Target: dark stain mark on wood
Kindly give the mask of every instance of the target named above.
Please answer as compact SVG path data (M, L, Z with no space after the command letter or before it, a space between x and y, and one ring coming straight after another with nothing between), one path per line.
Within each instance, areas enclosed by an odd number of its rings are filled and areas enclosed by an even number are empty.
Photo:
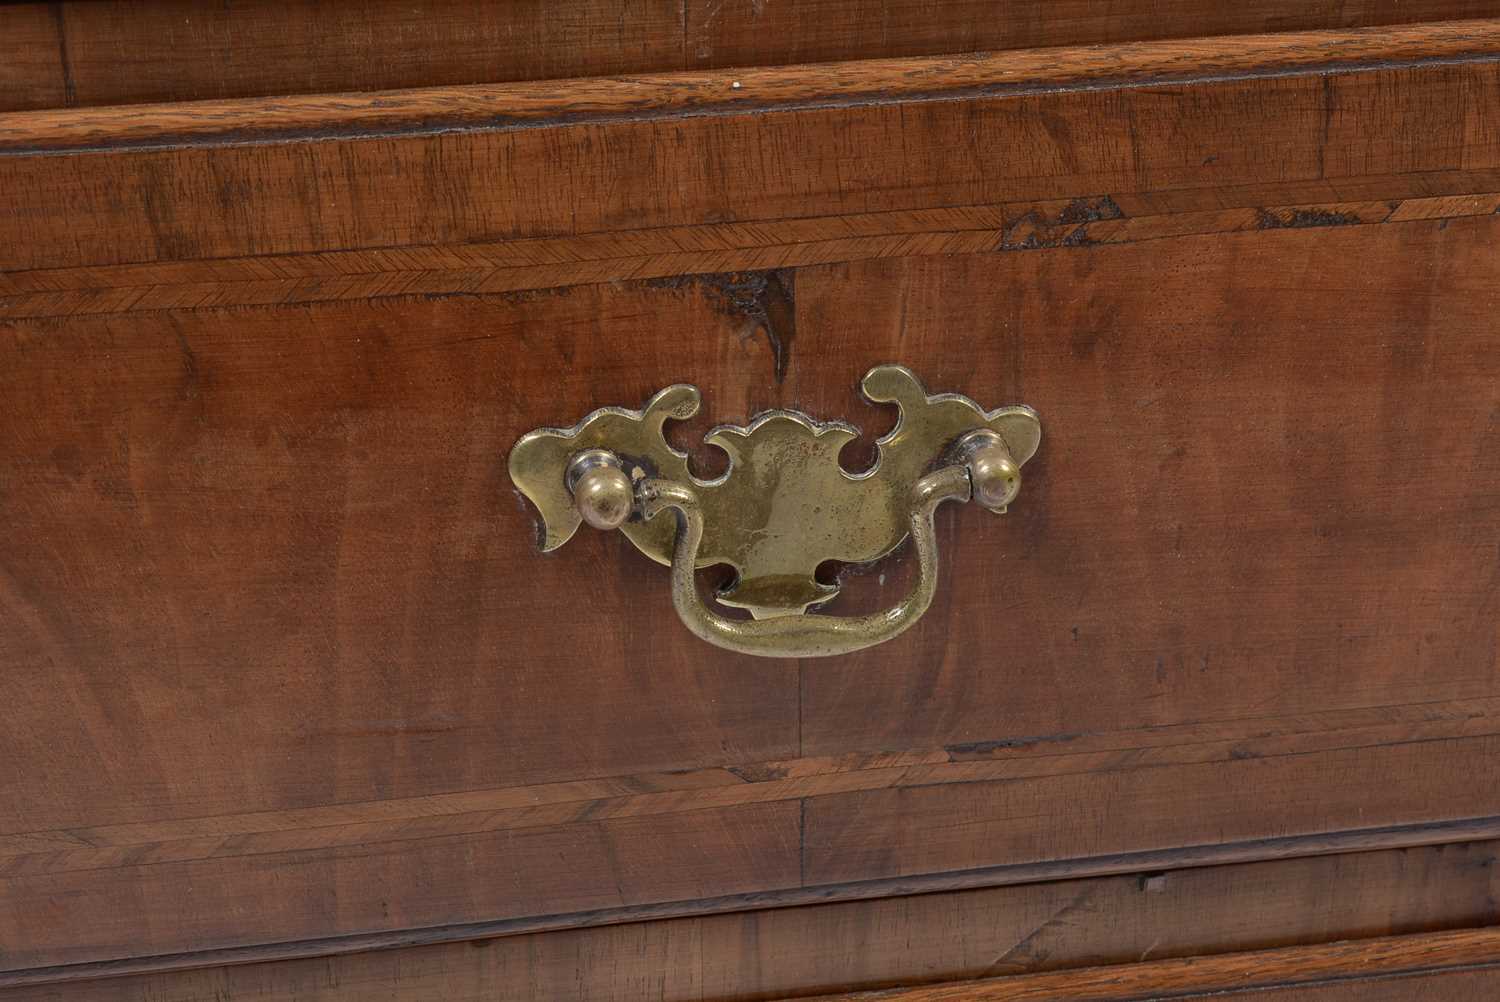
M792 269L705 276L701 279L708 292L709 298L725 315L743 321L741 336L747 338L763 333L772 351L776 381L783 382L790 359L790 348L795 335L795 278Z
M1296 208L1274 211L1258 208L1256 216L1256 228L1261 230L1276 229L1288 229L1356 225L1364 221L1356 214L1318 208Z
M1021 250L1045 248L1085 246L1092 242L1087 233L1088 223L1124 218L1124 213L1113 199L1106 195L1093 198L1082 198L1071 201L1052 214L1042 207L1028 212L1007 225L1002 236L1001 250Z
M1083 733L1061 733L1053 735L1030 736L945 745L944 750L948 754L950 761L961 761L970 759L987 757L998 751L1030 747L1046 743L1067 743L1083 737Z
M771 350L776 381L783 382L789 365L791 348L796 333L795 294L795 270L785 269L693 275L645 281L647 287L677 289L693 286L702 289L708 302L721 314L737 322L740 338L747 340L763 334Z
M284 262L298 277L268 280L260 276L266 260L242 259L136 266L99 284L100 272L87 269L7 273L7 281L25 287L17 294L0 295L0 317L40 321L47 317L209 309L220 310L362 299L378 303L410 298L434 302L457 297L494 298L509 304L568 294L574 289L604 281L578 281L568 266L494 264L480 275L437 256L425 263L423 249L407 247L400 257L411 269L392 272L391 257L357 251L326 255L291 254L271 256L278 267ZM1500 192L1481 192L1455 196L1424 196L1375 202L1190 210L1127 217L1109 195L1071 201L986 207L1002 211L1007 225L984 222L966 251L974 254L1058 247L1138 244L1156 240L1248 231L1422 222L1445 229L1448 221L1500 215ZM622 276L672 244L654 244L643 234L638 256L620 258L615 283L680 290L706 283L716 289L715 302L766 317L771 324L736 325L748 337L768 329L778 376L788 371L790 339L794 334L793 268L629 280ZM907 257L953 253L946 243L961 222L912 233ZM792 254L797 242L789 236L784 243L763 232L763 241L737 247L731 252L760 263ZM1075 356L1085 358L1106 335L1085 329L1072 337ZM212 300L201 304L179 293L186 286L215 286ZM851 262L882 255L881 249L852 246L846 258ZM519 288L477 291L476 285L515 280ZM279 285L279 301L260 298L271 283ZM757 276L765 283L758 296L746 276ZM423 285L421 291L405 287L411 280ZM141 293L124 297L119 290L129 288ZM845 463L858 466L852 453Z
M766 763L758 763L749 765L733 766L728 768L729 772L747 783L758 783L786 779L790 773L789 766Z
M1059 213L1057 221L1064 224L1093 222L1105 219L1118 219L1124 217L1124 213L1111 197L1107 195L1091 199L1078 199L1072 202Z

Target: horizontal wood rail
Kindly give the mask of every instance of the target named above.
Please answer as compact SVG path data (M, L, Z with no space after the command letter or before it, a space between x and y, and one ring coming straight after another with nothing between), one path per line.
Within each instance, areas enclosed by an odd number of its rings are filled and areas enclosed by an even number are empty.
M843 107L1145 85L1154 86L1376 68L1398 68L1500 58L1500 18L1413 25L1004 51L968 55L876 59L818 64L430 88L364 93L240 99L38 111L0 115L0 153L21 154L142 146L306 140L523 128L678 116Z
M1252 845L1189 848L1111 858L884 881L573 914L205 950L0 972L0 990L266 963L349 956L374 951L400 950L532 934L787 908L796 909L947 892L1137 874L1157 876L1201 867L1287 865L1270 861L1353 853L1372 859L1381 848L1398 850L1429 846L1487 845L1473 840L1500 837L1500 817L1395 830L1355 832L1319 837L1270 840ZM1400 972L1436 956L1445 964L1488 963L1500 929L1380 938L1327 947L1292 948L1187 960L1168 960L1087 971L1063 970L921 990L966 990L975 984L986 990L1020 992L975 997L1003 999L1055 998L1060 986L1136 992L1156 981L1194 991L1271 984L1322 976L1341 965L1365 963L1373 974ZM1262 971L1259 980L1245 980L1248 958L1284 961L1280 972ZM1131 994L1072 995L1068 998L1113 1000L1139 997ZM1357 864L1341 864L1340 873L1359 874ZM914 995L909 1002L929 1002L928 996ZM935 995L932 999L969 998L959 995ZM882 996L860 993L847 998L862 999Z
M149 0L131 5L128 14L95 3L12 0L0 6L0 36L21 59L0 59L0 111L182 100L351 91L923 55L943 53L1450 20L1485 15L1483 0L1261 0L1253 4L1227 4L1219 0L1174 0L1167 18L1156 0L1123 0L1059 11L1054 0L1012 0L1002 5L966 0L944 4L939 17L924 0L802 0L789 4L727 4L720 0L660 0L623 6L613 0L575 0L562 18L550 4L503 4L478 17L454 0L367 0L356 19L323 5L291 7L273 0L243 0L225 8ZM152 59L165 39L170 39L171 59Z
M158 864L395 843L473 833L676 814L747 805L837 797L864 791L916 789L1202 766L1227 767L1250 760L1274 762L1419 743L1446 742L1457 748L1480 748L1500 737L1500 699L1474 699L1445 703L1333 711L1288 718L1261 717L1106 733L1057 735L912 750L751 763L662 774L640 774L275 811L110 824L39 831L0 832L0 878L94 870L141 863ZM1286 843L1294 854L1410 843L1400 827L1382 836L1328 836L1336 847L1313 850L1305 839L1273 840L1261 844ZM1023 880L1054 878L1093 868L1082 861L1023 872ZM1500 835L1486 823L1451 830L1444 840ZM1217 854L1173 849L1166 858L1218 861Z
M1357 982L1441 971L1485 970L1491 992L1500 984L1500 928L1484 928L1423 935L1403 936L1072 971L934 985L886 991L850 993L803 999L807 1002L1011 1002L1065 998L1074 1002L1124 1002L1128 1000L1173 998L1304 985ZM1482 997L1478 995L1442 996L1456 1001ZM1255 993L1254 998L1283 998Z
M1495 193L1500 151L1491 105L1500 73L1500 18L1410 27L1292 33L746 70L348 95L0 114L0 298L0 315L35 316L203 305L250 305L324 298L486 292L918 253L959 253L1174 233L1173 216L1249 209L1246 219L1186 219L1189 231L1383 217L1373 203ZM202 263L214 272L115 273L106 269ZM1407 100L1387 101L1396 73Z
M1284 230L1447 222L1495 215L1500 209L1500 169L1438 176L1419 174L1384 179L1382 199L1337 201L1326 184L1215 190L1218 207L1175 210L1126 194L1085 197L1064 202L1022 203L640 230L625 233L405 248L400 251L356 251L218 259L175 263L0 273L0 320L374 300L437 295L496 295L585 284L810 266L895 257L1058 250L1189 237Z

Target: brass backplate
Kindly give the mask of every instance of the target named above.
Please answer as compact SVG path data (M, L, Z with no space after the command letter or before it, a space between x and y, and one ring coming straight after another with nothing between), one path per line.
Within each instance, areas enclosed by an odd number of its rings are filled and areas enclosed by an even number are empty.
M601 449L617 455L632 481L659 478L691 484L702 505L704 531L696 566L730 565L737 578L717 597L723 604L746 609L757 619L799 614L836 596L838 586L817 581L815 572L824 562L869 563L893 551L907 536L913 483L947 459L964 433L987 429L999 435L1017 468L1034 454L1040 442L1040 422L1029 406L1009 406L986 412L969 398L952 393L929 395L909 368L883 364L869 371L860 384L864 396L873 403L893 403L901 410L897 426L877 443L879 456L870 470L852 475L840 465L839 452L859 432L842 421L821 422L794 410L768 410L744 426L719 425L704 440L726 452L730 465L721 477L707 482L691 475L686 456L669 446L663 431L666 421L690 419L700 408L700 392L692 385L676 384L659 391L640 411L604 406L568 429L543 428L525 435L511 451L509 466L514 484L536 505L544 521L543 549L552 550L569 540L582 521L568 484L569 462L585 450ZM619 527L639 550L662 564L671 564L676 529L671 519L643 520L636 514Z

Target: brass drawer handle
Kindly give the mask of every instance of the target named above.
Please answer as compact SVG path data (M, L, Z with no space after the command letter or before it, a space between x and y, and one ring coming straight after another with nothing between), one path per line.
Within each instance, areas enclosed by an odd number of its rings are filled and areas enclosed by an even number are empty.
M672 600L682 622L697 636L725 649L764 656L811 657L849 653L889 640L910 627L929 607L936 588L938 560L932 513L945 500L975 500L990 511L1003 512L1019 491L1020 469L1040 443L1040 422L1030 407L1012 406L988 412L958 394L928 395L910 369L884 364L867 373L860 386L867 400L898 404L902 415L894 430L878 442L879 457L870 471L852 476L839 466L838 451L859 433L844 422L819 422L795 411L773 409L742 427L721 424L705 437L730 455L729 471L711 482L692 477L685 456L666 443L663 426L696 414L701 396L695 387L678 383L657 393L641 411L601 407L570 429L543 428L523 436L510 453L511 480L542 512L545 551L563 545L584 521L598 528L618 528L646 555L672 568ZM834 597L839 588L816 580L816 569L827 560L866 564L890 553L910 535L918 561L918 579L909 595L883 612L850 618L808 613ZM752 619L734 619L716 612L700 597L694 571L720 563L733 566L738 578L715 597L721 605L747 609ZM670 508L676 519L656 518Z

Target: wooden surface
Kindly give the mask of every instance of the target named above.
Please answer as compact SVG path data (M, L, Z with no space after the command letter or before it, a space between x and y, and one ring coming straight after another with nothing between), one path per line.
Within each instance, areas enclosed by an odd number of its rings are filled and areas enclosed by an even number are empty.
M549 238L365 251L278 255L111 267L0 273L0 317L37 318L174 309L387 299L413 296L496 293L642 278L677 278L685 268L716 273L708 282L720 299L734 300L722 290L764 284L765 269L902 256L1008 252L1096 244L1130 244L1188 235L1288 229L1365 226L1492 215L1500 205L1500 170L1438 176L1393 175L1355 185L1353 196L1386 192L1385 198L1347 202L1322 182L1141 196L1120 194L1051 202L1030 202L738 224L710 224L568 238ZM1480 187L1496 189L1475 194L1424 195L1419 193ZM760 269L761 278L735 279L744 269Z
M1414 975L1371 978L1358 978L1343 982L1319 985L1305 985L1213 995L1214 998L1243 998L1257 1002L1486 1002L1494 997L1500 982L1500 970L1492 966L1470 970L1444 971Z
M498 985L516 1002L566 998L637 1002L683 1002L853 990L1027 974L1396 935L1480 926L1496 919L1497 842L1491 841L1117 876L658 921L328 957L68 983L65 996L72 1002L265 1001L358 1002L378 987L395 998L473 1000L495 998ZM0 992L4 1002L41 1002L60 990L56 985Z
M1284 0L1234 5L1215 0L1176 0L1168 5L1139 0L1103 5L1082 0L1024 0L997 5L969 0L777 0L576 0L562 7L539 0L364 0L336 5L260 0L213 6L186 0L107 2L0 3L0 111L488 83L499 81L889 57L1327 28L1337 29L1495 16L1500 8L1493 0Z
M11 115L0 167L0 513L0 972L49 977L320 953L781 904L1492 837L1500 833L1500 354L1494 320L1500 286L1500 31L1489 21L1336 36L1308 35L747 73L751 95L723 100L712 73L549 94L530 85L452 95L452 108L512 107L526 122L418 121L434 94L399 107L400 134L289 139L225 133L213 116L276 108ZM781 405L863 426L855 467L892 420L853 392L862 371L890 360L912 365L934 389L1038 409L1046 441L1010 514L942 511L940 602L909 635L856 657L814 664L735 657L700 645L675 620L663 572L617 538L588 532L547 558L534 552L535 517L505 480L504 456L520 434L687 379L704 388L704 414L674 434L689 449L709 426ZM847 575L842 610L884 606L909 583L901 560ZM291 108L330 120L386 110L318 99ZM64 150L67 134L108 149Z
M683 5L675 0L579 0L562 5L536 0L358 0L331 5L309 0L206 5L189 0L82 2L0 4L0 111L413 87L683 69ZM10 53L26 53L24 63L9 62Z
M1174 0L1165 4L1133 0L1102 4L1088 0L1025 0L998 4L977 0L791 0L764 4L751 0L689 2L689 65L735 66L792 63L1034 47L1106 44L1137 40L1389 25L1495 16L1500 8L1484 0L1422 0L1418 3L1369 0L1350 2L1262 0L1252 4L1235 4L1214 0Z
M709 282L582 288L563 294L164 312L8 323L3 367L7 521L0 536L7 571L5 648L5 733L22 782L13 796L7 963L22 967L207 948L862 881L934 872L1500 814L1494 663L1496 550L1476 545L1494 524L1500 375L1489 297L1499 278L1495 218L1270 231L1089 248L825 266L796 275L794 329L762 333ZM703 426L788 402L871 424L851 391L860 371L889 357L913 361L934 386L1038 407L1049 436L1021 503L1003 519L945 512L943 604L901 641L827 665L706 655L672 616L664 577L612 537L588 533L547 559L532 553L533 514L505 490L502 459L517 435L608 400L629 404L685 374L705 387ZM953 624L992 614L999 609L1026 622L1003 645ZM903 587L896 566L850 582L852 601ZM551 808L504 788L642 775L550 792ZM142 930L132 915L172 905L178 921ZM1212 357L1213 381L1184 376Z
M617 258L677 250L669 275L717 270L716 251L743 244L736 231L792 220L804 224L795 244L902 233L929 211L1058 202L1052 211L1110 216L1494 193L1500 164L1500 62L1485 60L1250 78L927 100L918 95L850 107L811 107L515 129L419 133L368 141L209 145L65 155L38 152L0 156L0 267L10 288L57 292L56 312L66 311L77 287L116 279L107 266L158 264L158 270L129 277L134 286L283 280L282 258L302 256L292 269L318 268L317 288L357 281L361 296L372 294L365 272L397 273L396 289L431 294L441 287L405 288L407 273L441 259L450 291L483 291L489 261L469 245L564 239L564 255ZM838 81L815 68L801 92L825 95ZM716 226L685 247L669 247L676 229ZM1081 50L1058 50L1047 57L1063 68L1088 58ZM596 281L573 270L537 286ZM1499 47L1492 25L1464 29ZM1381 65L1378 45L1365 58Z
M483 130L488 132L583 123L636 122L680 117L844 108L1032 94L1135 85L1162 87L1235 78L1352 72L1376 62L1386 69L1494 61L1500 50L1500 19L1481 19L1390 29L1333 30L1240 36L1229 39L1139 42L1077 49L1031 49L935 58L868 60L779 68L753 67L721 72L691 72L330 95L61 110L12 115L0 120L0 154L48 153L86 149L162 148L219 141L235 143Z
M1478 968L1383 977L1356 978L1340 982L1316 985L1302 985L1243 992L1246 1002L1375 1002L1489 1002L1500 989L1500 967L1487 966Z
M381 998L545 1002L551 999L607 999L611 1002L693 1002L874 989L1001 977L1021 986L1038 984L1021 975L1053 974L1039 984L1094 987L1152 985L1153 962L1191 956L1209 975L1172 967L1159 984L1182 989L1316 978L1328 974L1384 974L1417 962L1440 967L1484 959L1494 936L1446 936L1421 948L1386 944L1317 954L1292 950L1292 964L1217 958L1221 954L1463 930L1496 921L1497 844L1492 841L1077 880L648 922L273 963L258 963L0 990L2 1002L197 1002L271 1002L362 1002L378 992ZM1095 998L1035 992L1013 998ZM1079 969L1130 964L1113 975Z
M1102 968L1084 972L979 981L875 993L841 994L807 1002L1014 1002L1062 998L1081 1002L1237 995L1278 1000L1364 999L1369 998L1463 1002L1489 997L1500 984L1500 929L1493 928L1313 946L1216 957ZM1316 983L1339 978L1352 983L1330 986ZM1479 969L1446 973L1442 968L1475 967ZM1365 980L1374 981L1372 994L1364 994ZM1435 971L1433 981L1420 976ZM1410 975L1397 981L1392 975ZM1296 982L1313 982L1304 988Z
M361 1002L372 997L476 1002L500 997L526 1002L568 998L637 1002L690 1002L849 990L1043 972L1468 927L1495 921L1497 842L1487 842L1118 876L552 932L277 963L221 967L0 991L3 1002L42 1002L62 992L69 1002L180 1002L209 998L224 1002Z

